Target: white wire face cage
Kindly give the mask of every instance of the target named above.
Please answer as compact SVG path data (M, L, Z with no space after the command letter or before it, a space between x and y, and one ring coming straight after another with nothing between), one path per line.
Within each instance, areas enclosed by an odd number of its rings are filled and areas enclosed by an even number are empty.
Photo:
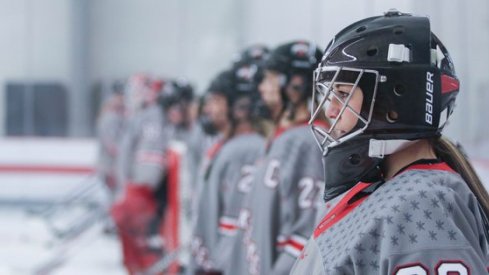
M374 70L361 69L357 68L332 66L320 66L314 71L313 84L313 100L312 104L310 124L312 129L313 135L322 151L325 156L328 150L362 133L369 125L371 120L379 79L379 72ZM356 110L349 104L354 95L360 91L357 87L359 87L360 80L368 74L372 74L374 78L374 82L371 100L369 106L362 102L361 106L364 110L368 110L366 117L361 115L361 110ZM333 118L328 117L330 125L328 129L312 124L319 116L321 112L326 112L334 100L340 106L338 114ZM346 112L357 118L356 126L347 133L337 129L338 124ZM345 94L340 95L336 88L339 85L347 85L341 87L351 87L346 97ZM364 92L363 100L367 100Z

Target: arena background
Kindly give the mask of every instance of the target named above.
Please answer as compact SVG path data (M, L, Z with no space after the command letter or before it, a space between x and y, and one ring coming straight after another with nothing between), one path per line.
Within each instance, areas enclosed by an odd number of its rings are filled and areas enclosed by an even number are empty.
M485 0L399 0L395 1L385 0L181 0L0 0L0 185L0 212L2 248L0 248L0 274L37 274L43 261L51 259L56 253L69 255L70 247L53 252L50 234L43 224L19 209L45 199L57 199L87 178L93 170L96 153L94 126L100 104L109 91L112 82L138 72L145 72L160 76L188 78L197 88L197 93L202 93L213 76L228 65L239 50L251 44L262 43L272 47L292 39L309 39L324 48L335 33L348 24L365 17L379 15L391 8L410 13L430 16L433 29L451 52L461 84L461 91L457 100L457 109L446 132L448 136L464 144L486 184L489 180L489 128L485 124L489 119L489 77L487 71L489 60L489 2ZM117 241L103 237L94 229L94 234L82 245L75 246L78 255L55 270L58 274L123 274Z
M313 40L323 48L335 33L351 22L369 16L378 15L393 7L405 12L429 16L434 30L450 50L462 85L456 113L448 130L451 137L461 141L481 142L489 136L489 127L481 127L489 117L489 110L485 106L489 100L489 81L487 74L489 39L489 2L482 0L436 0L424 1L352 0L346 1L304 0L208 0L204 1L188 0L0 0L0 111L0 134L26 134L63 135L77 137L84 137L93 135L93 123L100 98L113 80L126 77L135 72L147 72L164 76L183 76L195 83L199 91L204 90L211 77L228 65L234 54L244 47L253 43L263 43L271 47L288 40L300 38ZM24 116L9 117L7 111L9 104L6 94L9 87L25 83L38 84L53 84L66 93L66 104L67 122L61 121L63 129L44 132L37 130L29 103L19 104ZM16 131L12 127L23 128Z

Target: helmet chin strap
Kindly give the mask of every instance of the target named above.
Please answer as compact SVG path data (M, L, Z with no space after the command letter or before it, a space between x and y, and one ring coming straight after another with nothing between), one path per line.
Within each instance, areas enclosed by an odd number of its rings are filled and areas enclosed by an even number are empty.
M378 158L384 158L385 155L389 155L397 152L408 147L415 143L419 140L403 140L399 139L391 140L382 140L370 139L369 146L369 151L368 153L369 157Z

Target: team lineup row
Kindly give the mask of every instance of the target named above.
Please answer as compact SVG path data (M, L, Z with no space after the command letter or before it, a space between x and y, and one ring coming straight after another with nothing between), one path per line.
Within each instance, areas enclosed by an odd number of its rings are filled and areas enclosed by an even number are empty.
M454 110L459 84L452 61L446 48L431 30L429 19L392 10L382 15L355 22L339 32L323 50L311 42L298 40L285 43L271 50L261 44L247 47L232 64L213 79L199 103L194 97L192 86L183 80L160 80L144 75L134 75L123 85L114 86L115 92L102 111L99 121L100 154L99 173L113 193L111 213L121 242L125 266L129 274L165 273L198 274L489 274L489 196L460 147L442 136L442 131ZM176 226L181 234L176 250L170 232ZM162 269L153 269L162 258L168 263ZM182 213L172 217L168 210L176 208ZM176 204L175 196L182 198Z

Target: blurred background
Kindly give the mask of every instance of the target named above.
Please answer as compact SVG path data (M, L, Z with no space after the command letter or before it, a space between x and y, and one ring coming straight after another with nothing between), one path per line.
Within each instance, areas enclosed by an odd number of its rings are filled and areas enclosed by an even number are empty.
M489 128L481 126L489 117L489 112L485 105L489 100L489 80L486 67L489 62L489 2L485 0L433 0L427 1L405 0L352 0L346 1L304 0L210 0L204 1L190 0L0 0L0 92L0 136L56 136L89 137L94 134L94 123L100 103L114 80L124 78L135 72L145 72L168 77L181 76L190 79L201 92L214 75L229 64L236 52L252 43L263 43L271 47L288 40L300 38L312 40L324 48L334 34L347 24L365 17L381 14L390 8L430 17L433 29L447 46L454 60L462 86L457 111L448 130L450 136L464 142L480 142L489 136Z
M391 8L429 17L434 31L447 47L454 61L462 86L457 101L457 109L446 131L448 136L463 143L472 157L476 160L484 178L489 178L489 127L483 125L489 120L489 77L487 67L489 63L489 0L396 0L204 0L0 0L0 183L0 238L2 245L0 252L0 274L48 274L61 263L59 255L70 255L72 246L59 248L44 225L38 223L29 215L19 214L15 207L37 205L41 199L58 199L90 179L93 172L98 147L94 138L96 121L102 102L110 93L112 83L136 73L141 72L163 77L185 77L195 85L197 93L202 93L216 74L230 64L237 52L251 44L262 43L272 48L286 41L298 39L312 40L323 49L335 33L350 23L366 17L379 15ZM68 264L57 270L59 274L124 274L120 261L119 247L115 239L98 238L95 232L89 241L90 248Z

